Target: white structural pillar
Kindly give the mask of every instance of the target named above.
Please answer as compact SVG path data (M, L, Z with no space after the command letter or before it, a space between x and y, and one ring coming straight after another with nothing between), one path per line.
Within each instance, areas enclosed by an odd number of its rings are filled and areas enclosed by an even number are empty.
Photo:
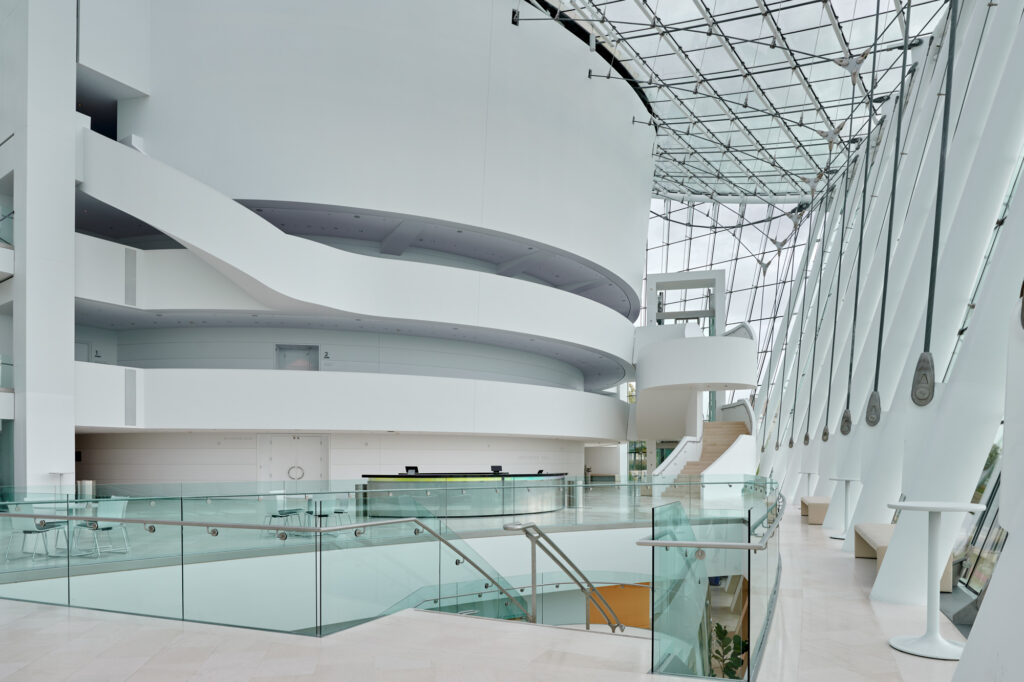
M841 529L839 532L830 536L832 539L845 540L847 536L850 517L850 484L858 479L843 477L833 477L832 480L843 483L843 513Z
M15 14L25 23L21 106L14 107L15 129L11 144L15 144L15 276L13 280L15 390L14 483L20 485L71 483L74 477L74 252L76 129L76 0L21 0Z
M1020 590L1019 577L1024 569L1024 544L1021 533L1024 528L1024 421L1019 416L1024 414L1024 393L1020 389L1024 376L1024 305L1019 300L1008 317L1010 330L1008 342L1005 400L1006 419L1003 438L1002 477L998 523L1007 531L1008 537L996 564L958 667L953 678L954 682L974 682L978 680L1010 680L1018 676L1020 669L1018 656L1007 648L1006 634L1016 632L1024 606L1024 590Z

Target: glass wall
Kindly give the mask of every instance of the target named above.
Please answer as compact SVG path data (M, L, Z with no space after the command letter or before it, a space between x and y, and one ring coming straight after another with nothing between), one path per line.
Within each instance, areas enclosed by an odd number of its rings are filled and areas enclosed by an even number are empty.
M766 379L768 355L779 331L780 320L784 318L794 272L803 255L811 223L804 219L796 230L790 214L795 205L695 203L685 203L664 199L654 199L650 211L646 268L648 275L689 270L721 269L726 271L726 329L739 322L749 322L758 340L758 386ZM668 291L664 304L664 311L705 310L710 307L708 291ZM727 397L730 402L749 396L749 391L733 391ZM703 331L709 333L708 319L700 320Z
M987 585L1007 537L1007 533L999 524L1003 428L1001 424L987 458L972 498L972 503L980 503L986 506L983 512L966 514L954 551L954 559L961 567L959 574L960 584L975 593L980 593Z

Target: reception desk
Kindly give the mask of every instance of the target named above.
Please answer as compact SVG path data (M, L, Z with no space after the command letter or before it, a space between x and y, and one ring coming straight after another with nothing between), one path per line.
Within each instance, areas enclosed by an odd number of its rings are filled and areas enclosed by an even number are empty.
M420 473L388 476L366 475L365 510L369 517L416 517L420 516L457 517L492 516L542 513L560 510L564 507L567 493L566 474Z

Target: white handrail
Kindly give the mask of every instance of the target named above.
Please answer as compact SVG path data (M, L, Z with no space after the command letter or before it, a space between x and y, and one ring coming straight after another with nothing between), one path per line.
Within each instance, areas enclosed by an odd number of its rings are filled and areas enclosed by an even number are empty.
M672 452L652 473L653 476L669 476L674 478L674 474L678 474L682 469L688 459L680 459L685 451L691 446L701 447L702 437L685 436L680 441ZM679 460L679 465L677 466L677 460ZM673 470L678 468L678 472Z
M726 330L721 336L739 336L753 340L756 338L752 327L746 322L739 322L732 327Z

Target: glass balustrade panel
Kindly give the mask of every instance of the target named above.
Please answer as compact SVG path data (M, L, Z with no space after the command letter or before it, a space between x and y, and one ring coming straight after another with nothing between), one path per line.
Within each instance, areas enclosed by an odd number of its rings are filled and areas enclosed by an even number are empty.
M652 596L652 669L655 673L702 676L706 674L710 664L708 645L708 576L702 553L693 548L655 547L653 551ZM681 503L673 502L655 508L652 523L652 538L656 540L693 541L695 536Z
M318 633L318 583L319 557L316 534L310 532L309 501L305 495L277 493L271 495L186 498L182 500L182 520L190 524L181 530L183 615L186 620L311 635ZM275 530L236 528L231 525L271 525Z
M70 605L119 612L173 618L182 618L182 528L160 523L181 521L182 500L178 498L132 498L115 496L70 501L71 516L83 518L70 521L69 592Z
M41 490L35 492L27 490L5 491L5 499L0 505L0 511L5 514L32 515L31 517L19 516L0 516L0 547L4 552L0 569L0 597L35 602L66 605L68 596L68 521L52 517L69 517L69 496Z
M366 525L323 534L321 538L320 577L322 633L326 634L409 608L419 608L439 598L440 548L437 519L421 511L424 515L414 521L376 517L356 518L353 523L365 521ZM415 499L401 499L402 495L396 493L389 501L390 508L401 509L407 517L414 517L420 508Z

